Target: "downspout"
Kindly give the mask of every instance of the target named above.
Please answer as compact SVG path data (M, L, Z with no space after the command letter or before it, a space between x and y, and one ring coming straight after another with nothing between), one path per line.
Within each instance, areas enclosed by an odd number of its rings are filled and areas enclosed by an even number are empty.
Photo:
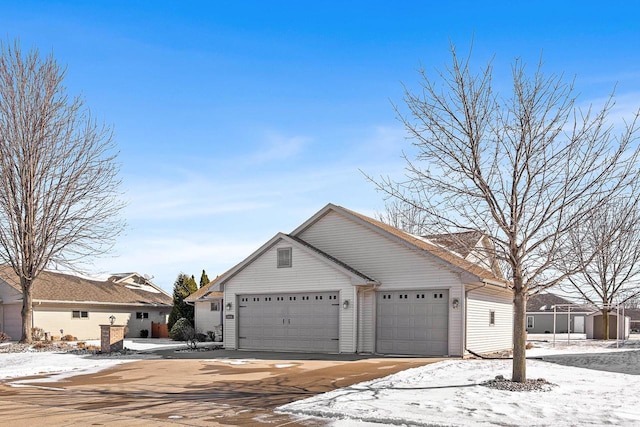
M467 347L467 333L468 302L468 294L473 291L486 287L488 283L485 281L483 281L483 284L474 288L469 289L465 289L464 308L463 312L464 316L464 338L462 356L464 359L465 351L472 353Z

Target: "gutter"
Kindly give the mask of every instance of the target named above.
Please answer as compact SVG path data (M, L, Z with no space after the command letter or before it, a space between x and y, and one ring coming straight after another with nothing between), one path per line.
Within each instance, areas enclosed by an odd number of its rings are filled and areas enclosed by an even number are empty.
M508 282L501 282L489 279L481 279L480 281L486 285L487 284L507 289L509 289L509 285Z

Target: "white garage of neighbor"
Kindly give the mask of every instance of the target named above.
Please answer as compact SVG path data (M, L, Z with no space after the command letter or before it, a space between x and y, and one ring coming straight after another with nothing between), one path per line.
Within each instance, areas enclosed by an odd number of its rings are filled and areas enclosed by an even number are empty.
M196 306L196 328L204 332L212 327L199 310L206 310L208 305L203 303L214 294L221 295L222 320L224 324L224 347L229 349L337 353L368 353L410 355L463 356L468 350L481 353L510 349L512 345L512 291L496 265L487 255L488 240L478 233L423 237L410 235L400 230L339 206L329 204L289 234L279 233L243 261L188 298Z

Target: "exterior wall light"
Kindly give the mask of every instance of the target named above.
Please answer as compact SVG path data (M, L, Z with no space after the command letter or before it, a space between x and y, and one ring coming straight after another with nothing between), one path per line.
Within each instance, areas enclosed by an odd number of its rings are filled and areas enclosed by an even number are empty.
M452 301L452 307L453 309L457 309L459 306L459 300L458 298L454 298Z
M117 318L113 315L112 314L109 318L111 326L112 325L114 325L114 323L116 319Z
M348 309L350 304L350 301L348 300L344 300L342 306L343 304L343 309Z
M230 311L231 310L233 306L231 302L228 302L225 307L226 307L227 311Z

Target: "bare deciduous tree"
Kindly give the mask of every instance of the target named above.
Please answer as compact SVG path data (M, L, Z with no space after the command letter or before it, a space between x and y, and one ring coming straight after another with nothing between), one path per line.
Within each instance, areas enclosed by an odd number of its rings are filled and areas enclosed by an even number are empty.
M599 308L603 316L603 338L609 340L609 311L617 304L624 304L640 296L640 209L637 190L633 192L627 197L612 201L570 231L567 242L563 246L560 271L578 271L575 275L567 276L567 282L571 288L567 290L576 292L587 302Z
M425 219L422 210L410 204L404 203L400 200L394 199L385 204L385 211L376 214L377 219L396 228L400 229L408 233L415 235L424 235L428 233L428 230L424 223Z
M115 238L122 230L125 223L117 216L124 204L120 203L118 167L110 128L96 123L80 98L69 98L63 85L65 70L58 65L52 55L42 59L35 50L23 55L17 41L14 45L0 44L0 262L8 264L19 278L23 296L21 342L31 342L32 296L32 283L44 268L76 269L79 262L104 253L112 247Z
M574 272L559 274L555 267L559 254L556 247L567 238L570 231L596 213L609 199L618 197L636 177L637 150L633 146L637 131L635 118L617 137L607 122L612 104L611 100L601 109L576 109L573 83L564 82L562 76L544 76L540 63L531 76L526 73L524 64L517 59L512 67L512 93L505 97L498 94L492 84L493 69L491 64L476 74L470 70L470 58L460 59L452 46L452 64L432 79L421 69L421 90L415 93L406 87L404 100L410 113L406 116L396 109L411 138L416 151L414 160L405 155L407 163L406 179L399 181L388 178L371 179L388 197L421 210L432 232L453 232L481 230L491 239L499 260L505 261L514 294L514 349L512 381L526 382L526 296L556 284Z

